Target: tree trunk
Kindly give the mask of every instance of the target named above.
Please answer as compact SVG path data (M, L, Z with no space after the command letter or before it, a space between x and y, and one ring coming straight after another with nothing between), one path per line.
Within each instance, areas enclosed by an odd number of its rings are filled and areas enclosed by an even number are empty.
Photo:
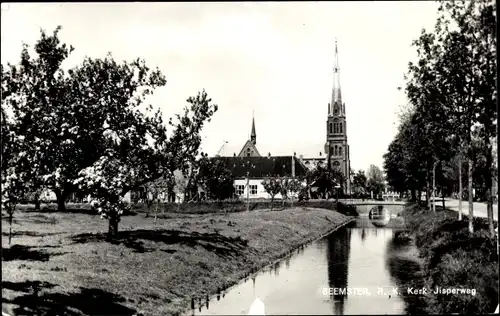
M12 233L12 228L13 216L13 212L9 212L9 237L8 242L9 246L11 245Z
M462 207L463 188L462 177L462 158L461 154L459 154L458 159L458 163L459 181L459 221L461 221L463 212Z
M422 193L420 189L418 191L417 202L419 206L421 203L421 195Z
M274 196L271 196L271 211L273 211L273 208Z
M492 193L493 187L492 174L493 170L492 166L493 160L492 153L492 149L490 143L489 137L485 137L485 147L486 151L485 155L486 157L486 163L491 172L487 172L485 176L486 192L487 206L488 226L491 238L494 238L495 234L494 228L493 207L493 197Z
M155 206L155 210L154 225L158 224L157 223L158 213L158 206L159 202L157 202Z
M117 214L115 214L110 216L108 226L108 233L107 237L108 241L115 239L118 237L118 227L119 219Z
M427 209L430 210L431 210L430 189L430 172L428 169L426 177L426 201Z
M436 199L435 201L436 195L436 167L437 163L435 162L434 161L433 168L433 176L432 174L433 179L432 198L433 199L432 204L432 209L434 213L436 210Z
M40 195L39 193L35 193L34 198L35 210L40 210Z
M66 198L66 194L60 190L57 189L53 191L56 195L57 203L59 212L64 212L66 211L65 202Z
M469 228L469 232L471 235L474 231L473 224L473 171L473 161L469 154L468 163L468 194L469 210L468 215L469 219L469 223L468 228Z
M442 207L444 211L445 208L445 198L444 191L441 192L442 200Z

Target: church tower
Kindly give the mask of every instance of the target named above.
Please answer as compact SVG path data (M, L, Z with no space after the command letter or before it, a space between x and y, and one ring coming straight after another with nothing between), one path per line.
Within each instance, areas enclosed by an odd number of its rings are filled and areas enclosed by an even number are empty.
M251 141L254 146L256 145L256 137L255 124L255 120L253 116L252 120L251 137L250 136Z
M333 73L333 86L332 90L331 103L328 104L327 133L325 148L325 153L327 153L327 160L329 168L336 168L341 170L345 180L343 187L344 194L350 194L350 165L349 146L347 141L345 103L342 102L339 67L338 56L337 42L335 42L335 51Z
M245 143L238 156L239 157L259 157L261 156L256 146L256 138L255 119L253 115L252 120L252 124L250 136L246 143Z

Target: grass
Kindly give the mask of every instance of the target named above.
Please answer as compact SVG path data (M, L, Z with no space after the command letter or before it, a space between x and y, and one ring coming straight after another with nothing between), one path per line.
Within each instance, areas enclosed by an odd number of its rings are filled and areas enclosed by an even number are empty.
M158 212L163 213L178 213L195 214L218 213L229 213L242 212L247 210L247 205L245 201L241 200L231 200L231 201L188 203L179 204L173 203L160 203ZM356 208L354 206L346 205L342 203L338 203L338 207L333 201L317 200L312 200L308 201L296 201L292 204L288 201L283 205L286 207L303 207L318 208L334 210L340 213L350 216L357 216ZM250 200L249 205L249 211L267 209L271 209L271 204L270 200ZM135 204L132 209L133 211L142 213L149 212L153 212L155 205L151 206L149 210L144 204ZM273 205L273 209L278 210L284 209L281 201L274 201Z
M184 203L180 204L174 203L160 203L158 206L158 212L162 218L165 213L196 214L223 213L223 214L232 213L243 212L247 210L247 203L243 200L238 199L236 200L214 201L206 201L194 203ZM339 202L338 204L332 201L324 200L294 201L293 205L287 200L284 205L281 200L277 200L272 203L274 210L281 210L285 208L295 207L318 208L333 210L348 216L358 216L355 205L349 205ZM76 212L81 213L94 214L95 212L90 209L90 205L86 203L66 203L67 212ZM248 206L250 211L258 210L271 209L271 203L270 199L251 199ZM140 213L154 215L156 205L154 204L148 208L146 204L140 203L133 203L131 209L131 214ZM41 205L41 210L48 210L56 212L57 204L51 203ZM25 210L34 209L34 204L29 204L18 207Z
M474 233L471 237L468 232L468 221L466 216L462 221L458 221L458 213L450 210L439 208L436 212L428 211L416 205L411 205L403 213L407 223L414 236L420 255L423 260L423 280L425 287L433 290L437 287L446 288L453 288L476 289L476 295L458 294L449 295L432 293L424 297L427 313L444 314L456 313L465 314L480 314L493 312L498 304L498 284L499 278L497 246L496 240L490 238L488 232L487 219L479 218L474 218Z
M261 267L289 253L299 245L317 238L350 218L339 213L328 210L297 207L280 211L263 210L225 214L181 214L167 213L154 226L153 219L140 213L123 217L119 227L121 232L118 242L112 243L105 242L103 233L107 231L107 222L96 215L85 210L71 210L65 213L49 210L36 211L30 210L18 211L14 216L12 247L7 248L8 226L6 219L2 219L2 286L3 310L17 314L50 315L97 315L108 314L131 315L138 312L148 315L176 315L188 309L192 298L204 298L232 285Z

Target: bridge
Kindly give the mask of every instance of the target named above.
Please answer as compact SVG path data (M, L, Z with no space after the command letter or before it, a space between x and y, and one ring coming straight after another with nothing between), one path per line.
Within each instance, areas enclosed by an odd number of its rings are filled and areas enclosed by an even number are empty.
M347 205L355 205L360 217L368 217L370 210L378 206L381 206L389 211L393 215L397 215L403 211L407 202L403 201L380 201L372 200L350 199L339 199L339 201Z
M347 205L355 205L359 216L352 227L363 228L389 228L398 230L407 230L404 218L399 214L405 209L406 202L402 201L385 201L365 200L345 199L339 201ZM387 210L388 214L381 214L382 210Z

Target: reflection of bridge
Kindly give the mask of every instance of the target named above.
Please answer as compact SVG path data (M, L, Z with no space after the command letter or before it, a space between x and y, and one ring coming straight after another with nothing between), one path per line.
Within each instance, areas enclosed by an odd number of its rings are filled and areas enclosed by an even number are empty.
M371 220L367 217L359 217L354 221L350 224L348 224L348 227L357 228L365 228L384 229L386 228L391 229L394 231L405 231L407 230L404 218L402 217L394 217L387 221L382 223L378 220Z

